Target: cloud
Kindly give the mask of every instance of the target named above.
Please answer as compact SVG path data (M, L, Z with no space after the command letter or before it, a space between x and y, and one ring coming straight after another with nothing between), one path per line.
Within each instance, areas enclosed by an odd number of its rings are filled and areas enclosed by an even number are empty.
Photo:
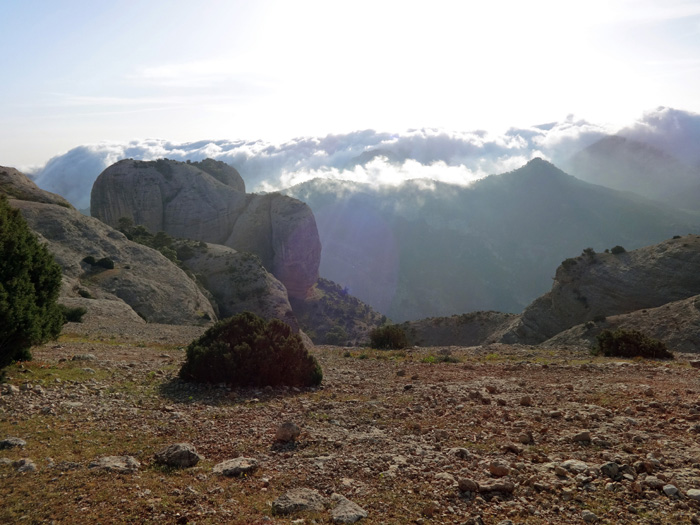
M632 125L620 131L619 134L628 138L649 144L669 154L691 166L700 166L700 150L697 146L700 142L700 114L663 107L646 112L643 117Z
M400 133L393 133L365 130L319 137L300 137L281 143L273 143L260 140L209 140L179 143L159 139L137 140L126 143L107 142L80 146L53 158L34 174L40 187L61 194L79 208L88 208L92 183L106 167L120 159L127 158L150 160L160 158L200 160L209 157L227 162L239 170L250 191L272 191L314 178L340 179L394 185L410 179L428 179L459 184L467 184L486 175L513 170L537 155L556 163L565 161L570 155L594 142L611 130L569 117L563 122L510 130L504 134L495 136L483 131L456 132L434 129L415 129Z

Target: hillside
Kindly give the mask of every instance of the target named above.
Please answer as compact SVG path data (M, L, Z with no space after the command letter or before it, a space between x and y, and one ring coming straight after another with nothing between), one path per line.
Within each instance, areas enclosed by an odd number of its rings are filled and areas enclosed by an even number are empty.
M348 288L350 292L396 322L480 310L492 310L515 313L550 288L552 271L564 259L588 246L600 251L620 244L630 249L655 243L672 236L698 230L700 218L630 194L587 183L568 175L546 161L535 159L516 171L490 176L467 187L422 180L411 181L396 187L380 187L340 181L315 180L287 189L286 193L308 203L314 214L324 249L318 273Z
M48 247L63 271L63 284L59 301L69 306L81 306L87 309L86 322L104 322L105 318L117 318L128 324L157 323L179 325L209 325L219 318L248 309L266 318L280 318L299 330L283 285L264 269L256 257L222 246L203 243L182 243L177 252L184 260L177 260L174 240L166 235L154 236L136 228L128 236L96 219L79 213L62 198L39 189L26 176L11 168L0 168L0 191L12 197L10 204L20 210L32 229ZM139 238L141 242L133 242L131 238ZM150 245L143 238L151 239Z
M557 270L552 289L528 306L513 326L502 336L502 341L532 344L540 343L574 326L601 318L659 307L700 294L700 235L687 235L668 240L658 244L623 253L585 253L578 257L566 260ZM691 338L700 334L696 332L686 333L685 338ZM680 318L674 318L677 330ZM666 325L666 331L674 329Z
M700 235L680 236L629 252L619 247L611 252L597 253L589 249L577 257L568 258L557 268L551 289L528 305L521 314L505 314L497 312L479 312L407 322L401 325L413 345L475 346L492 343L543 345L550 348L570 347L589 348L596 344L596 336L604 330L636 330L666 343L672 351L700 352Z
M248 309L267 317L278 317L295 328L301 326L317 342L333 341L339 343L366 339L369 330L380 323L381 316L352 296L330 293L334 283L324 294L324 282L319 281L318 269L321 247L313 213L307 205L295 199L279 194L245 194L245 184L239 173L227 164L209 159L199 162L181 162L165 159L149 162L127 159L109 167L95 180L91 200L91 211L96 216L110 225L131 224L135 234L152 241L157 236L192 240L207 245L207 250L190 249L182 265L203 278L199 280L212 294L223 317Z

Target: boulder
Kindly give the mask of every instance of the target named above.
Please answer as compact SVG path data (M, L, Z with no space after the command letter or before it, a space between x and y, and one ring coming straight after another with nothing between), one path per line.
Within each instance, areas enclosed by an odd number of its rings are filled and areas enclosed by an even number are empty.
M136 473L140 467L140 463L134 458L130 456L104 456L106 457L97 458L91 462L88 466L89 469L102 470L122 474Z
M218 307L220 318L230 317L245 311L250 311L267 320L274 318L284 321L296 332L299 327L287 295L287 291L282 283L264 268L259 258L249 252L239 252L227 246L206 243L206 248L195 250L192 256L183 261L184 265L199 278L202 283L211 293Z
M306 488L297 488L287 492L273 501L272 506L273 514L279 514L284 515L304 511L314 511L319 512L324 510L325 506L325 500L318 491Z
M116 227L121 217L131 218L135 224L142 225L153 233L163 231L172 236L220 244L257 255L265 267L283 283L291 297L305 298L318 279L321 247L315 220L310 208L300 201L278 194L255 195L245 193L241 184L232 184L228 178L212 176L198 164L164 160L149 162L129 160L118 162L104 170L94 183L91 196L91 214L106 223Z
M298 425L292 422L285 422L277 428L275 437L275 441L283 443L294 442L299 436L301 431Z
M156 453L154 459L156 463L167 466L178 468L186 468L195 466L202 458L196 451L195 447L188 443L175 443L163 449Z
M253 458L241 457L224 461L214 466L212 470L214 474L232 477L237 477L250 474L256 471L259 465L258 461Z
M78 296L78 291L88 291L89 296L99 299L124 302L145 321L169 324L207 324L217 317L210 303L198 288L196 283L181 269L155 250L128 240L124 235L94 218L84 216L72 208L29 201L11 200L9 204L19 209L33 231L40 234L62 269L67 286L63 287L62 296ZM83 262L86 256L93 256L96 260L107 258L113 260L114 268L110 269ZM82 303L90 309L90 298L82 298Z
M14 437L9 437L0 441L0 450L26 446L26 441L22 439Z
M345 497L336 493L331 496L331 500L334 502L335 506L331 512L332 519L333 523L346 524L355 523L368 516L368 513L361 507Z

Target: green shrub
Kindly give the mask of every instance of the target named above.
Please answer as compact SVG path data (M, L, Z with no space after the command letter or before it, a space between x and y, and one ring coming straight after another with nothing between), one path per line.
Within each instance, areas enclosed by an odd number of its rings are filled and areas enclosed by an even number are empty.
M97 262L94 256L87 256L81 261L92 266L93 264L94 266Z
M674 355L669 351L663 342L649 337L642 333L634 330L625 330L619 329L614 332L607 330L602 331L597 337L597 353L607 356L628 357L636 357L666 359L673 359Z
M370 333L370 344L372 348L379 349L386 349L399 350L408 347L408 340L404 330L397 325L385 325L385 326L374 328Z
M561 262L562 267L566 270L570 270L571 268L577 264L577 260L574 258L568 258Z
M0 369L17 360L31 359L30 347L58 337L64 320L60 309L56 301L60 292L62 273L61 268L54 260L47 248L39 242L18 210L12 208L3 194L0 198Z
M78 294L82 297L84 298L91 299L93 298L92 294L86 289L82 289L82 288L78 290Z
M617 245L610 250L611 253L615 255L621 254L626 252L625 248L619 245Z
M340 346L346 343L348 339L348 335L346 331L341 325L336 325L326 333L325 343L331 345L336 345Z
M75 322L77 323L82 322L82 318L85 313L87 313L87 309L84 307L69 307L65 305L61 304L59 306L64 319L64 323L69 322Z
M113 269L114 267L114 263L112 259L105 257L100 259L94 264L96 265L106 269Z
M299 335L294 333L288 325L276 319L267 322L253 313L244 312L231 318L219 322L207 330L203 335L188 346L186 353L186 360L180 371L180 376L183 380L210 383L224 383L244 387L285 385L290 386L312 386L320 384L322 380L322 371L314 357L309 355Z

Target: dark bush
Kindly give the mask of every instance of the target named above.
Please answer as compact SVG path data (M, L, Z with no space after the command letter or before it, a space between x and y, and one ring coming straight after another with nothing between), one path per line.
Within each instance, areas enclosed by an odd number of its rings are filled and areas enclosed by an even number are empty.
M87 256L81 261L83 262L90 265L95 265L97 262L94 256Z
M574 258L567 258L566 260L562 261L561 265L565 270L569 270L570 269L577 264L577 260Z
M39 242L18 210L12 208L4 195L0 195L0 370L14 361L31 359L30 347L58 337L61 329L63 320L60 309L56 301L60 292L62 273L61 268L46 247Z
M331 345L336 345L340 346L346 343L348 339L348 335L346 331L341 325L336 325L326 333L325 343Z
M372 348L379 349L402 349L408 347L408 341L405 333L403 329L396 325L386 325L373 329L370 333L370 344Z
M315 358L309 355L299 335L294 333L288 325L276 319L267 322L253 313L244 312L231 318L219 322L207 330L201 337L190 344L187 349L185 362L180 371L180 376L183 380L210 383L223 383L246 387L271 385L304 386L312 386L320 384L322 380L322 371Z
M642 333L634 330L624 330L620 329L614 332L607 330L602 331L597 337L597 353L607 356L655 358L660 359L673 359L674 355L669 351L663 342L649 337Z
M93 297L91 293L88 290L84 289L79 289L78 292L79 295L84 298L92 299Z
M610 250L612 254L616 255L621 254L626 252L625 248L619 245L617 245Z
M114 267L114 263L112 259L106 257L99 259L94 265L99 266L106 269L113 269Z
M176 252L177 258L181 261L185 261L195 256L196 253L194 247L185 244L177 246Z
M85 313L87 313L87 309L84 307L69 307L63 304L59 304L64 321L63 320L64 324L68 322L73 322L77 323L82 322L82 318Z

